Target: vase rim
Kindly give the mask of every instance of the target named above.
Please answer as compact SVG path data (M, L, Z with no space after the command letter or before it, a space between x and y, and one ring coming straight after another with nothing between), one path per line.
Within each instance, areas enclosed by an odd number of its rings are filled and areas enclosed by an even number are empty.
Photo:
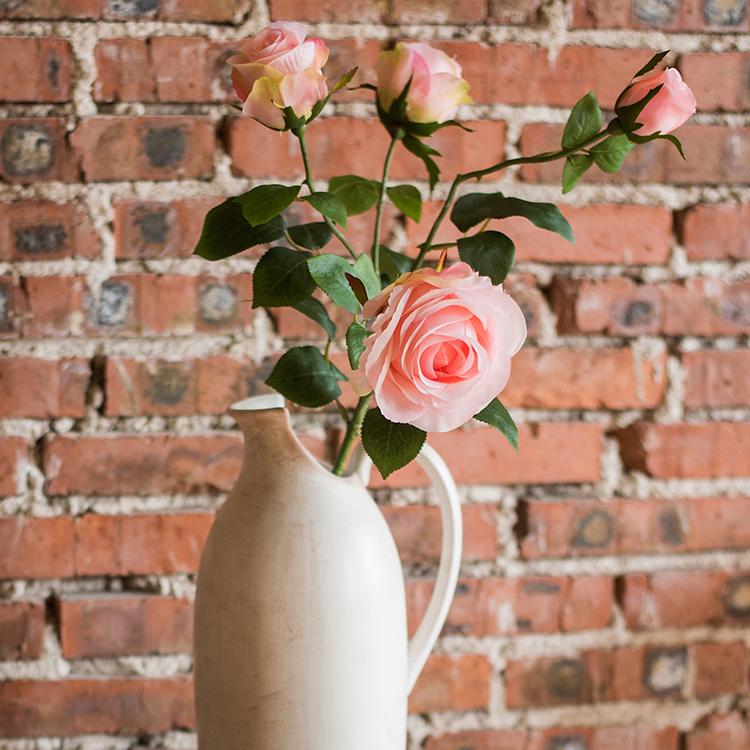
M281 394L275 393L267 393L243 399L232 404L229 408L229 412L243 412L258 411L276 409L285 409L285 399Z

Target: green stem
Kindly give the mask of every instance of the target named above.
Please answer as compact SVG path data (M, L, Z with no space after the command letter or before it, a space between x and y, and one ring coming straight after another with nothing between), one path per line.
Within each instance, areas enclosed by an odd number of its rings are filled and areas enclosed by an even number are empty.
M345 434L336 459L332 469L333 474L340 476L348 464L355 442L360 432L372 394L368 394L359 398L353 415L347 426Z
M306 145L305 136L305 131L304 126L291 131L298 138L300 145L301 153L305 171L305 181L311 194L314 191L313 180L310 165L309 157ZM346 238L328 217L323 216L324 221L334 235L342 244L353 258L357 258L356 252Z
M474 179L478 181L484 177L512 166L524 164L545 163L569 156L601 139L610 135L616 130L611 122L608 127L573 147L526 157L519 157L502 161L484 169L456 175L442 208L435 220L425 241L419 246L420 250L413 264L413 270L419 269L423 264L425 255L434 247L432 243L441 224L451 207L459 186L463 183Z
M385 158L376 213L372 251L373 266L377 277L380 278L380 232L383 208L386 192L386 184L391 163L396 143L402 136L398 132L392 136Z

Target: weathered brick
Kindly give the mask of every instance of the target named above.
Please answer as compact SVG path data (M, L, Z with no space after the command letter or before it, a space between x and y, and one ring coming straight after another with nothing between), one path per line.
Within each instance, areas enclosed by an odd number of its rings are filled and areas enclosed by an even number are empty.
M720 748L743 748L750 747L750 722L747 717L737 713L713 714L706 717L693 729L686 736L686 750L716 750Z
M74 182L77 178L78 172L73 154L68 144L65 131L65 122L63 118L6 118L0 122L0 177L9 183L30 183L48 181Z
M214 130L207 118L195 117L160 116L139 118L129 117L93 117L82 121L70 138L79 160L86 181L139 180L159 180L183 178L206 179L213 175ZM108 158L101 158L105 152Z
M409 712L414 713L424 713L434 711L465 711L486 709L489 704L492 667L485 656L472 654L453 656L441 654L433 654L428 660L409 698Z
M686 373L685 396L685 405L693 408L735 406L744 406L750 403L750 351L738 350L713 350L689 352L683 354L683 363Z
M249 0L143 0L139 2L133 2L129 0L66 0L62 3L58 0L23 0L19 2L11 2L0 6L0 18L62 20L60 19L91 20L105 19L118 21L127 19L146 20L153 19L171 21L204 22L230 22L249 9Z
M9 276L0 277L0 340L17 338L20 334L25 320L28 314L28 299L19 279Z
M393 0L391 7L391 18L395 23L462 24L474 24L481 23L487 15L487 0L461 0L461 2L452 2L448 0Z
M37 276L24 278L25 303L27 307L22 326L24 336L33 337L61 337L80 334L84 320L84 307L86 294L84 278L79 276L69 277Z
M750 77L750 52L732 52L714 53L706 52L687 54L680 58L679 67L685 81L693 91L702 110L744 111L750 108L750 89L747 85L747 81ZM716 74L717 69L721 69L722 81L721 85L717 85Z
M19 437L8 437L2 436L0 440L0 495L15 495L19 490L19 464L23 461L28 459L28 446L25 440Z
M542 4L541 0L489 0L489 21L500 24L518 25L523 24L536 25L539 20L539 11Z
M97 75L93 88L94 100L101 102L136 101L150 102L156 100L155 84L147 39L135 38L105 39L97 43L94 52Z
M650 476L662 478L673 477L685 478L750 476L750 423L720 422L693 424L656 424L639 422L617 433L623 462L627 468L644 472Z
M747 675L750 664L746 644L739 642L731 643L698 643L691 648L694 667L693 684L693 694L699 698L707 698L726 694L743 693L747 692Z
M27 102L63 102L69 99L71 85L71 55L70 44L67 40L55 38L3 37L0 41L0 101Z
M92 597L64 597L59 606L59 625L63 656L68 659L92 658L122 655L188 653L192 652L193 604L187 600L158 596L124 595L118 594Z
M681 220L681 238L689 260L743 260L750 259L750 237L745 229L750 223L750 205L724 204L699 204L687 210Z
M71 19L92 20L97 19L101 16L105 0L66 0L63 4L58 0L25 0L21 2L11 2L0 5L0 18L17 19L47 19L54 20L67 18Z
M0 683L0 723L6 737L58 735L67 736L89 733L135 734L193 728L194 722L192 678L186 677L174 677L166 679L129 678L91 679L75 678L60 680L11 680Z
M587 500L547 501L525 501L520 509L522 521L518 529L523 557L529 559L548 557L572 557L608 554L624 555L629 554L694 552L718 549L742 549L750 544L750 521L747 513L748 499L741 497L711 497L686 500L653 499L648 501L619 499L603 502Z
M0 517L0 579L68 577L74 574L74 554L75 536L73 520L69 517L40 518L19 516Z
M385 0L375 0L375 2L366 2L359 0L352 2L345 0L310 0L301 5L294 0L270 0L271 19L276 20L286 20L290 18L294 18L299 21L319 22L360 23L380 23L387 20L388 4Z
M41 657L45 615L44 602L18 601L14 602L8 601L0 603L0 660L36 659Z
M86 412L86 397L91 371L88 361L80 359L68 359L48 360L21 357L17 358L0 358L0 417L29 417L42 419L64 417L84 417Z

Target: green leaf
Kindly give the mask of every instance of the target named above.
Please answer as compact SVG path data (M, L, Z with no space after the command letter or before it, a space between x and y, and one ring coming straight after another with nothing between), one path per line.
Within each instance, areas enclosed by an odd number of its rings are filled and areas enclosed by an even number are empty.
M377 295L381 290L381 283L374 269L373 263L369 256L365 254L361 254L353 264L353 268L357 277L361 280L364 285L368 300Z
M274 184L259 186L234 199L242 206L242 212L247 222L252 226L256 226L276 217L294 201L300 190L300 186L288 186Z
M590 153L598 167L603 171L609 173L614 173L618 172L622 165L625 158L634 145L626 135L621 134L608 137L591 148Z
M336 304L353 313L358 311L360 304L346 277L347 274L356 277L356 273L352 265L343 258L329 254L322 254L308 259L307 263L309 271L315 282Z
M570 241L574 241L571 227L555 204L531 202L512 197L507 197L500 193L475 193L462 196L457 200L451 213L451 220L458 229L463 232L488 218L501 219L513 216L522 216L541 228L558 233Z
M379 409L375 408L368 411L363 422L361 436L363 446L384 479L394 472L410 463L419 453L426 439L425 432L409 424L391 422L383 416Z
M584 142L599 132L602 124L602 114L594 92L589 92L576 103L572 110L564 129L562 140L562 148L572 148Z
M405 147L409 151L420 159L427 169L429 182L430 191L432 191L439 180L440 170L437 164L431 157L434 156L440 156L440 153L417 138L411 135L407 135L402 141Z
M359 367L359 361L365 347L365 341L369 333L366 328L356 321L354 321L347 330L346 335L347 352L350 365L354 371Z
M414 262L412 258L392 250L384 245L380 245L380 265L381 273L385 276L389 283L394 281L403 274L411 271Z
M636 78L649 72L652 70L669 54L670 50L666 50L656 54L641 68L634 74L633 78Z
M674 145L684 161L686 158L682 144L680 140L675 136L671 134L659 134L659 139L663 139L667 140Z
M335 339L337 329L330 317L324 305L318 300L313 297L310 297L296 304L292 305L293 308L307 317L322 327L325 331L329 339Z
M375 206L379 197L380 183L354 175L346 175L332 178L329 182L329 192L341 199L346 208L347 214L351 216L363 213Z
M220 260L231 256L257 245L271 243L284 236L284 223L281 217L276 217L270 221L252 228L244 218L240 205L231 198L209 211L205 218L201 235L193 253L208 260Z
M262 256L255 269L252 280L253 288L253 308L264 307L276 307L296 304L309 297L315 288L315 283L308 269L307 262L311 256L308 252L294 250L284 247L272 247Z
M417 222L421 221L422 205L422 201L420 193L414 186L408 185L402 185L387 188L387 192L388 196L395 206L406 216Z
M518 431L514 421L511 415L499 400L495 399L477 414L473 417L476 419L498 429L502 433L513 447L518 451Z
M511 239L502 233L495 231L485 231L474 235L458 239L458 250L460 259L467 263L481 275L489 277L494 285L500 284L507 276L512 267L515 256L515 247Z
M326 405L340 396L341 390L337 381L344 379L343 375L333 364L326 360L318 349L313 346L292 347L281 356L266 382L270 386L290 401L303 406L314 408Z
M287 231L291 239L295 244L311 250L321 249L329 242L332 236L332 232L329 226L324 222L314 222L310 223L288 227Z
M563 194L570 192L576 185L582 176L592 165L594 161L593 157L586 154L575 154L568 157L565 162L562 179L562 190Z
M337 196L327 192L315 192L302 198L315 208L320 213L327 218L343 227L346 227L347 221L347 212L346 207L342 200Z

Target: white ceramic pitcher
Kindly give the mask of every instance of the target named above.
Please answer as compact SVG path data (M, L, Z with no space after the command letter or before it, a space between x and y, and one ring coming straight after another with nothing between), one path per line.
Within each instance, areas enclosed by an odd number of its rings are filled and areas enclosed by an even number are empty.
M434 484L441 509L443 528L442 552L435 590L426 614L412 641L408 643L404 583L397 550L384 518L365 488L372 464L360 451L348 476L338 478L322 467L293 434L282 398L272 394L239 401L229 411L244 433L245 453L240 477L216 518L204 550L198 577L195 624L195 691L200 750L403 750L406 743L407 698L443 625L455 588L461 556L461 513L455 486L443 460L427 445L418 458Z

